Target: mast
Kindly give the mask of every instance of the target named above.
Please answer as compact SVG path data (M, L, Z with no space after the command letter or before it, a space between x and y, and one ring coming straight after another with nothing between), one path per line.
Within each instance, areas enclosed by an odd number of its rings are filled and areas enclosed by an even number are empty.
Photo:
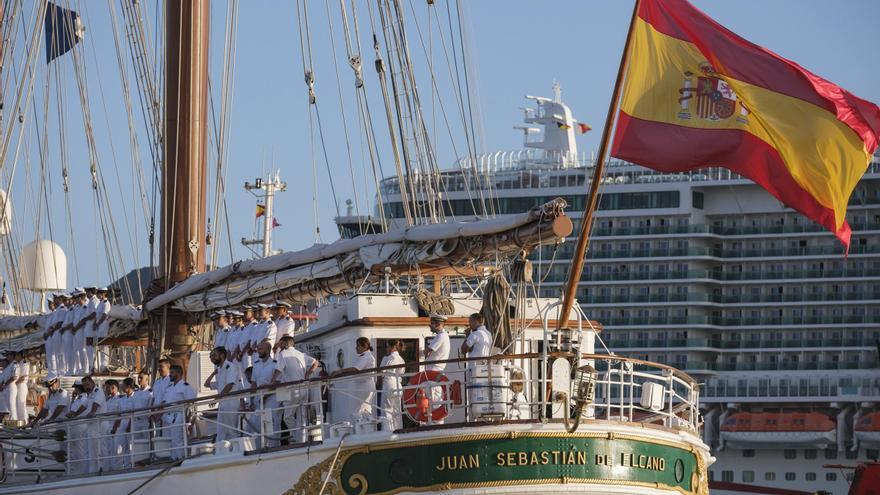
M570 270L558 323L560 327L567 325L569 315L573 306L577 288L583 269L585 255L589 245L589 238L595 212L598 206L598 191L604 171L605 160L620 96L621 89L629 55L633 30L640 6L641 0L636 0L612 95L607 114L598 156L590 183L589 194L581 221L579 235Z
M263 205L257 205L263 208L261 216L263 217L263 237L251 239L242 238L241 243L249 248L253 245L260 245L262 248L262 258L276 254L273 250L271 237L275 222L274 213L274 200L276 192L286 192L287 184L280 179L280 171L276 171L275 176L270 176L266 179L259 178L255 179L254 184L245 181L244 188L256 197L264 200ZM264 191L262 194L254 191ZM257 253L251 249L252 252Z
M162 185L160 247L160 268L165 290L193 274L205 271L207 111L208 95L208 41L210 0L165 0L165 43L165 76L164 163ZM183 314L166 310L161 347L171 351L171 359L185 366L193 340L189 333L189 326Z

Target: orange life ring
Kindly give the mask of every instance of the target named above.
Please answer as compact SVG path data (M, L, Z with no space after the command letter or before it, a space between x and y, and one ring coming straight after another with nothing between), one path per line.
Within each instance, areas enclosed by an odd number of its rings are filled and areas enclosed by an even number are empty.
M403 403L408 415L411 419L420 423L425 423L428 419L428 410L430 403L426 394L429 393L432 386L429 382L441 384L449 382L448 376L439 371L432 370L421 372L417 374L409 381L408 386L415 386L425 383L426 385L415 388L408 388L404 390L403 399ZM431 420L435 422L439 421L446 417L449 413L445 405L442 403L430 411ZM441 386L443 403L447 402L447 386Z

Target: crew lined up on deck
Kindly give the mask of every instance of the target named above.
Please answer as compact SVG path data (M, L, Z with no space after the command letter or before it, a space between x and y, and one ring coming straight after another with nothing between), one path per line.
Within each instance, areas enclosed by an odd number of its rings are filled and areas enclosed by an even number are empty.
M82 375L98 371L106 371L109 360L109 348L99 344L109 336L111 302L108 298L108 288L85 287L85 289L77 289L69 294L55 294L48 303L50 312L46 321L44 334L46 365L48 372L63 375Z

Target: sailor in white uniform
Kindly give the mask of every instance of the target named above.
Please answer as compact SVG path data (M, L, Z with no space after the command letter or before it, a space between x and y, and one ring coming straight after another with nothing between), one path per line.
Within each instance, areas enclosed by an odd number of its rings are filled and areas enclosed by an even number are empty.
M153 402L153 393L150 384L150 374L141 371L138 375L138 389L132 394L132 409L137 410L141 410L150 407ZM136 412L131 427L132 440L145 440L149 439L149 414L145 411Z
M29 388L28 384L30 377L31 369L31 365L29 361L25 356L23 352L18 352L19 377L16 382L17 386L16 402L17 418L20 420L29 421L29 415L27 409L27 400Z
M449 336L445 329L446 316L437 314L431 314L429 320L430 330L436 334L424 352L427 363L425 366L425 371L431 371L444 372L448 363L431 361L443 361L449 359L451 346ZM430 398L431 402L430 409L432 410L439 406L443 399L443 387L438 385L430 387ZM435 424L443 424L445 420L441 419L433 422Z
M258 344L264 340L268 339L273 346L275 342L277 334L277 327L275 323L272 319L272 306L265 304L258 304L259 322L254 333L251 337L251 348L256 355Z
M280 438L274 437L280 433L281 413L275 392L271 390L266 392L261 396L257 395L256 416L259 420L263 433L268 439L265 446L272 447L280 444ZM277 368L277 361L271 357L272 344L268 338L260 342L257 346L257 356L253 361L250 386L254 388L272 384L280 373Z
M406 369L401 367L382 371L382 422L384 431L393 431L402 428L402 411L401 407L402 387L401 378ZM397 339L390 339L387 344L386 355L382 361L380 367L400 366L406 363L399 353L402 347L401 341Z
M228 354L228 359L241 365L242 355L242 340L244 335L243 326L243 312L236 310L227 310L227 314L231 321L230 331L227 337L225 344ZM241 371L243 371L240 366Z
M298 382L309 378L319 365L318 361L298 350L293 347L294 341L293 337L285 336L280 341L280 350L276 356L276 368L279 372L273 380L280 383ZM280 400L283 408L283 420L291 434L293 441L299 443L305 442L306 438L305 428L308 424L308 409L306 405L309 396L308 389L303 387L298 387L293 389L278 389L277 394L283 396Z
M229 360L227 350L223 347L217 347L211 351L210 359L215 366L214 372L208 376L204 384L206 388L213 388L221 396L236 391L240 383L241 372L238 368L238 364ZM239 397L220 399L218 406L215 442L220 442L240 436L240 417L241 401Z
M69 453L68 464L68 474L84 474L88 468L87 454L88 456L87 439L88 424L84 422L67 424L68 448ZM78 383L73 386L73 397L65 417L68 419L73 419L84 418L89 412L89 398L82 384Z
M67 411L70 400L67 391L60 387L60 381L55 373L49 373L43 381L45 387L48 389L48 394L43 408L37 414L31 422L30 427L38 423L44 424L53 422L62 419Z
M65 347L62 329L66 316L68 310L66 306L66 294L56 294L54 301L56 305L56 307L48 323L48 329L52 331L52 337L55 343L55 357L56 367L55 372L60 375L67 375L67 367L65 355Z
M171 458L176 461L185 457L184 447L189 406L178 407L164 413L162 420L163 424L166 428L164 436L171 437ZM188 383L183 380L183 368L178 365L171 365L170 370L171 383L164 392L162 398L162 404L167 404L196 399L195 389Z
M290 304L284 301L275 301L275 322L277 331L275 341L273 344L273 348L277 349L282 337L286 335L293 337L295 332L296 327L295 322L288 313L291 306Z
M214 321L214 343L213 348L223 347L228 349L227 346L227 342L229 335L232 330L229 324L229 318L225 311L221 310L212 313L211 317Z
M101 345L102 342L109 337L110 319L110 312L112 304L108 298L108 290L105 286L97 289L97 295L99 302L96 308L95 331L96 366L98 370L105 371L110 363L109 356L110 347L106 345Z
M131 417L128 415L121 415L113 424L111 431L113 443L113 449L117 454L110 459L110 469L117 470L131 467L130 447L132 438L131 427ZM134 396L135 390L135 384L134 379L130 377L126 377L122 382L122 391L117 396L118 413L130 413L135 409L137 404Z
M20 369L15 359L15 353L12 351L7 351L5 360L6 364L0 377L0 397L2 397L2 401L0 401L0 413L7 413L5 420L18 420L17 401L17 396L18 388L16 383L19 377Z
M78 292L75 291L67 301L65 311L63 312L64 318L60 325L62 333L62 343L65 364L64 371L65 375L72 375L76 373L78 361L78 354L75 347L76 339L73 327L76 320L78 306L74 300Z
M101 421L100 456L101 457L99 465L103 471L120 469L122 464L121 454L118 448L116 435L118 419L108 420ZM121 412L123 404L119 394L119 384L117 380L113 379L109 379L104 382L103 387L105 402L104 413L112 414Z
M85 435L86 439L86 449L88 461L88 472L93 473L98 472L103 464L99 459L102 449L102 443L101 439L102 429L97 422L87 422ZM97 387L94 381L89 375L82 379L83 386L88 396L87 411L84 417L90 418L106 412L106 397L104 391L99 387Z
M363 375L342 383L347 395L353 396L354 408L351 414L352 420L356 423L373 421L375 417L374 411L375 377L371 375ZM365 337L359 337L356 341L356 348L357 356L352 366L334 371L332 376L355 373L362 370L376 368L376 361L373 355L370 340Z
M154 382L152 388L152 406L162 405L165 392L171 384L170 370L171 362L166 358L161 358L158 363L158 377ZM157 436L167 436L162 424L163 420L162 414L155 414L151 416L153 424L156 429L154 435Z
M57 363L56 356L57 348L53 329L51 328L56 315L55 311L56 307L53 295L53 299L48 300L47 304L48 308L48 313L44 315L42 319L44 328L43 336L45 352L46 368L50 373L57 373Z
M71 322L71 329L73 333L73 358L75 365L73 373L78 374L87 374L89 370L86 347L86 339L84 329L89 313L87 294L81 289L76 292L77 296L76 304L74 306L74 317Z
M86 303L84 315L82 318L82 327L81 331L85 342L85 353L84 357L85 367L84 372L89 373L93 372L95 368L96 337L97 335L95 322L97 317L97 311L100 301L97 296L95 287L86 287Z
M251 342L259 324L254 315L254 307L251 305L243 305L242 309L244 313L243 324L243 334L239 342L239 346L241 350L241 363L242 371L252 365L252 356L253 350L251 346Z

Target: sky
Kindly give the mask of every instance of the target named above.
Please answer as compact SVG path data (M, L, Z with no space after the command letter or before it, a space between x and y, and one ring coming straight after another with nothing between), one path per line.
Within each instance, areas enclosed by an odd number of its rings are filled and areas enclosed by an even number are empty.
M296 5L293 1L249 0L238 4L235 56L226 155L226 200L229 213L229 228L211 219L219 251L213 262L220 266L252 255L239 241L255 233L255 199L241 185L276 169L289 187L276 198L274 247L290 251L337 239L333 217L346 211L345 200L352 199L355 213L368 213L373 207L375 188L356 111L352 72L345 59L339 2L307 1L313 68L324 146L313 113L310 124ZM85 68L85 88L103 194L97 197L91 186L87 141L73 58L70 54L48 66L38 57L32 103L26 113L21 145L14 134L0 180L12 190L14 250L38 237L56 240L68 255L67 286L108 283L130 269L149 264L148 221L152 196L140 194L138 161L149 191L153 165L130 60L123 41L120 67L112 26L121 24L118 2L69 1L82 15L88 32L76 55ZM581 151L597 150L633 3L625 0L593 1L481 0L461 3L469 81L476 118L478 152L521 149L521 107L530 105L523 95L552 96L552 85L557 82L575 117L595 130L578 138ZM718 1L694 0L695 5L738 34L768 48L868 100L880 103L880 70L877 63L880 5L876 0L821 1L817 0ZM446 0L436 0L431 12L422 0L403 0L413 61L425 115L441 167L448 168L467 152L457 107ZM367 92L380 152L382 176L394 174L376 77L367 2L357 2ZM212 7L211 76L215 115L220 114L228 3L215 0ZM23 65L25 44L21 42L4 66L3 134L15 117L15 78ZM216 144L210 143L209 216L213 217ZM121 66L128 76L134 131L130 132ZM61 168L66 162L70 175L69 193L62 190ZM155 1L147 4L151 36L155 36ZM458 50L458 25L453 25ZM133 152L132 135L139 145Z

